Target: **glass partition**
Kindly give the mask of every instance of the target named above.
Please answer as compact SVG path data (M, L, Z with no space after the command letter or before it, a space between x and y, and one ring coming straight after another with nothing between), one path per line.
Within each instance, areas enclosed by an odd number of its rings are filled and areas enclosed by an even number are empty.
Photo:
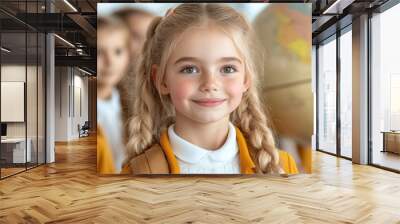
M38 95L37 99L38 103L37 108L37 128L38 132L37 137L37 161L39 165L45 163L46 154L45 147L45 108L46 90L45 92L46 87L45 80L46 82L45 75L45 69L46 61L45 63L46 58L45 45L46 43L45 34L41 33L38 33L38 49L37 82L37 93Z
M30 162L31 152L28 147L27 152L26 129L26 96L27 84L26 86L27 68L26 64L27 58L26 43L27 39L26 32L2 32L1 37L2 54L1 59L1 119L2 128L1 151L1 174L3 178L19 172L26 170L26 162Z
M38 63L37 50L37 46L38 36L36 32L28 32L27 35L28 42L27 50L28 54L27 71L27 97L26 101L27 105L26 109L27 111L27 150L31 152L30 155L30 159L27 164L27 168L33 167L37 165L37 151L38 147L37 140L37 131L38 124L37 126L38 118L37 120L38 112L37 102L38 94L37 82L38 70L37 61Z
M29 13L39 13L43 12L44 1L1 1L0 6L15 10L15 13L9 13L0 12L0 37L1 55L0 59L1 103L0 107L1 115L1 131L2 137L0 147L0 178L4 178L37 166L37 165L45 163L45 70L44 68L46 55L45 48L45 35L39 31L18 19L23 17Z

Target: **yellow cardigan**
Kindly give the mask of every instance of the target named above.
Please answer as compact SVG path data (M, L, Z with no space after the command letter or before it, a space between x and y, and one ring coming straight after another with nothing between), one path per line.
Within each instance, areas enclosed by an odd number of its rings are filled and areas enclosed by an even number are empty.
M98 169L97 169L100 174L110 174L115 173L112 156L104 136L102 133L101 129L98 128L97 143L97 165ZM240 130L236 126L237 140L239 148L239 154L240 162L241 174L255 174L255 165L250 156L245 139L243 135ZM167 132L166 130L160 135L160 144L168 162L169 168L171 174L179 174L180 172L179 166L176 158L170 145ZM292 156L287 152L279 149L280 164L284 171L288 174L299 174L296 163ZM121 172L122 173L129 173L129 167L125 166Z
M101 174L115 174L116 171L115 171L112 154L110 150L110 148L101 128L98 125L97 130L97 172Z

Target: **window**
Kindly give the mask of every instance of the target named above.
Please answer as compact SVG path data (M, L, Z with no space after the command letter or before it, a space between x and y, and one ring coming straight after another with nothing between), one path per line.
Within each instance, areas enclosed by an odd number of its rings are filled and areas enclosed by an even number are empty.
M373 15L371 19L371 27L372 31L371 42L371 61L372 68L371 75L371 97L370 101L371 107L371 125L372 149L371 159L373 164L397 170L400 170L400 64L398 60L400 49L400 33L397 27L400 20L400 4L399 4L381 13Z
M347 30L343 31L344 32L340 37L340 119L341 123L340 128L340 154L345 157L352 158L352 38L351 25Z
M390 119L389 123L390 125L390 130L392 130L396 131L400 130L400 73L396 73L398 74L391 74L390 85Z
M335 36L331 38L331 40L319 45L318 52L318 113L318 149L324 151L332 153L336 153L336 41Z

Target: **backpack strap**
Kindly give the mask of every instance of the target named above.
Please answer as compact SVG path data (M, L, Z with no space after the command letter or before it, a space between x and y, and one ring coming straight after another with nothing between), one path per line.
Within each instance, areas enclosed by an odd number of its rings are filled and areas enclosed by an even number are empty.
M170 173L169 169L168 162L162 149L157 143L143 153L135 157L130 161L129 166L131 169L132 174L168 174Z

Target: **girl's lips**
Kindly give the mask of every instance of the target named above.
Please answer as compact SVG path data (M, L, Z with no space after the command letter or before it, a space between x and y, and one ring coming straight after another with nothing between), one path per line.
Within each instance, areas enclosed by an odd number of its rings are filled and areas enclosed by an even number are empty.
M197 100L194 100L192 101L201 106L209 107L212 107L217 106L221 104L226 100L224 99L201 99Z

